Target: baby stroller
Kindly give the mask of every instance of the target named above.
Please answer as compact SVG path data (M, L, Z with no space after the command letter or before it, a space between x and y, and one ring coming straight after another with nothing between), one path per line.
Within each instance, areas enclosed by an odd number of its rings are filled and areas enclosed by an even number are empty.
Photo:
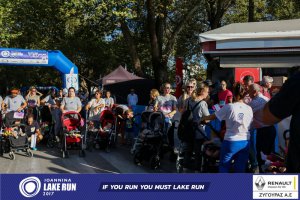
M94 144L100 146L100 148L105 149L106 152L110 152L111 147L115 145L116 139L116 135L115 126L116 120L114 114L109 110L105 110L101 112L100 117L100 127L99 129L95 129L93 125L91 125L94 122L90 122L90 125L88 132L89 137L88 142L88 148L91 149L91 148Z
M161 112L153 112L149 113L149 111L148 111L141 113L142 124L147 126L146 127L142 128L140 133L138 137L135 142L133 149L134 156L134 160L133 158L135 164L140 164L144 161L149 161L151 169L157 169L160 165L160 158L163 140L163 134L165 118L163 113Z
M4 153L8 153L9 157L11 160L15 160L15 151L20 149L23 153L24 151L28 157L32 157L34 155L33 154L30 149L30 144L29 146L28 138L25 132L25 125L20 123L15 123L16 121L21 120L23 119L24 115L24 114L12 111L12 112L7 113L5 116L5 120L4 127L1 131L0 150L0 154L2 157Z
M206 142L203 143L201 147L201 172L207 172L214 173L218 172L219 160L219 158L220 144L213 141L210 141L205 132L203 132L204 130L197 128L197 129L201 134ZM182 173L183 172L184 164L184 157L185 151L187 147L185 147L183 142L182 140L179 149L178 156L176 162L176 169L178 173ZM214 134L218 137L220 137L220 132L215 129L214 128L210 123L205 123L211 130L211 135ZM194 166L195 160L195 152L193 152L190 159L190 165L186 167L191 170L194 170L194 168L190 166Z
M98 139L100 146L101 148L101 146L105 148L106 152L109 152L112 146L115 145L116 139L115 123L116 123L115 117L113 113L109 110L105 110L101 112L100 117L101 128L103 128L99 131L99 135Z
M74 111L70 111L70 112L63 113L61 118L62 120L63 131L62 140L62 158L69 157L69 150L79 150L79 154L80 158L85 156L85 152L83 148L84 135L81 132L82 119L80 114Z

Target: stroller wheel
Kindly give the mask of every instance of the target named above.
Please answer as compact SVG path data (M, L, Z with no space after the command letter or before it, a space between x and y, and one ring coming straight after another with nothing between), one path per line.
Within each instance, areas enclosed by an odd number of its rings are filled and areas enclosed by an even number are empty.
M133 158L134 164L139 165L141 164L141 154L137 152L133 155L135 156Z
M160 159L158 155L153 155L152 157L151 155L150 162L150 167L151 169L155 169L159 168L160 164Z
M93 143L91 142L87 142L86 149L87 150L90 152L92 152L93 148Z
M81 157L85 157L85 151L84 150L80 150L79 153L80 158Z
M33 157L33 155L32 151L28 148L26 151L27 156L29 157Z
M69 156L69 152L67 151L62 151L62 158L68 158Z
M9 156L11 160L15 160L15 154L13 152L9 152Z
M52 148L54 147L54 143L52 139L48 139L47 143L47 147Z
M106 152L109 153L111 151L110 144L108 144L105 149Z
M182 160L178 158L177 157L176 163L176 167L177 173L183 173L183 169Z

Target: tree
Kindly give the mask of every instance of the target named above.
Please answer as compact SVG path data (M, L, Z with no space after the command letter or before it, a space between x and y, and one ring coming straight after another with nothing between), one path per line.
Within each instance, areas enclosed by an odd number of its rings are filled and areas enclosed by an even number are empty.
M254 22L254 0L247 0L249 1L248 10L248 22Z

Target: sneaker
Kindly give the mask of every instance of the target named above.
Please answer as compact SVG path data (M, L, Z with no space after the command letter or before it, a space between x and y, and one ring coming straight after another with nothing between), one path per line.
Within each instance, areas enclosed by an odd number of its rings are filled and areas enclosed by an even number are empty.
M59 143L60 142L60 138L57 136L55 136L56 142Z
M37 149L38 148L35 147L31 148L33 151L37 151Z
M131 149L130 151L132 155L134 154L136 150L135 149Z
M260 170L259 171L259 167L254 167L256 168L251 169L252 173L257 174L259 174Z

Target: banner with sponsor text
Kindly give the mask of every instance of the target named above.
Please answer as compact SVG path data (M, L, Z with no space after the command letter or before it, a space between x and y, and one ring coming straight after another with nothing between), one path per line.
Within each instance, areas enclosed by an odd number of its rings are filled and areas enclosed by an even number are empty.
M1 174L0 192L0 199L65 199L79 200L84 199L89 200L98 199L123 200L144 199L148 200L165 199L179 200L190 199L202 199L209 200L232 199L242 200L255 199L298 199L299 186L298 175L268 175L264 174L260 175L246 174Z

